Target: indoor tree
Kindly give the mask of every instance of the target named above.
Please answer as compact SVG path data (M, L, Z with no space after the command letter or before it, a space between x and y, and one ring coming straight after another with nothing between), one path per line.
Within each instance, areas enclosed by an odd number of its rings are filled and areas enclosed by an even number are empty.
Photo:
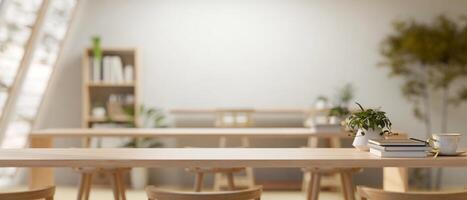
M425 123L427 137L432 131L430 115L433 99L441 95L441 132L447 132L447 127L448 107L452 105L457 105L467 99L467 59L467 28L465 23L459 22L451 19L443 15L435 19L432 23L420 23L415 21L405 22L399 21L394 23L394 33L386 38L382 45L382 54L385 60L382 65L390 70L390 76L397 76L403 78L402 93L408 100L414 104L414 115Z
M403 78L402 93L414 106L413 110L415 117L423 121L425 128L427 138L431 136L432 128L431 112L434 112L433 100L437 98L441 98L441 111L436 111L441 113L441 118L440 122L441 132L446 132L448 129L448 107L458 105L463 101L467 100L467 29L465 20L457 20L441 15L436 18L430 23L423 23L412 20L408 22L400 21L395 22L393 26L395 32L388 36L382 44L382 48L381 52L384 58L382 66L388 68L390 72L390 76L395 76Z

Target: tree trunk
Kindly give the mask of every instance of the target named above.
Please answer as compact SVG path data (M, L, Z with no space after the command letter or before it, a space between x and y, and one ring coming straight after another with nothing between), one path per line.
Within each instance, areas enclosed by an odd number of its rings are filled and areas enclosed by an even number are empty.
M449 94L449 87L445 86L447 87L443 87L442 92L443 93L442 100L442 106L441 131L443 133L447 132L447 128L448 122L447 120L448 118Z
M425 90L423 94L423 99L422 99L424 106L425 116L424 120L426 132L425 131L426 139L431 138L432 131L431 120L431 100L429 88L428 83L428 73L426 69L425 70L424 74L423 72L423 77L425 85ZM432 182L433 184L433 170L430 168L423 168L419 170L421 170L426 172L426 177L425 184L426 188L431 188L433 187ZM423 171L422 174L424 174Z

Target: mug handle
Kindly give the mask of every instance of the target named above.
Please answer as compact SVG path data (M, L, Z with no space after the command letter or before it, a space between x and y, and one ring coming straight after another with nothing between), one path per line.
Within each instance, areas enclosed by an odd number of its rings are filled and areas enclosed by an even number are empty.
M440 150L439 152L439 148L437 148L434 146L434 142L439 141L437 140L432 137L431 137L426 140L427 144L431 147L432 151L433 152L435 153L433 157L434 158L436 158L439 154Z

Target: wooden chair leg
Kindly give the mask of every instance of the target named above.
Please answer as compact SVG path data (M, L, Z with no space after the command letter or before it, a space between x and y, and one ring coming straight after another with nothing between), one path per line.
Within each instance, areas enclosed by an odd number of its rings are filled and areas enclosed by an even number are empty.
M117 176L118 180L117 178L119 188L120 196L121 200L126 200L126 191L124 179L124 171L120 169L118 170L117 171Z
M84 195L84 200L88 200L90 195L90 191L92 182L92 176L94 175L90 174L86 174L85 185L84 190L85 188Z
M112 177L111 178L112 188L113 190L114 200L120 200L119 181L118 183L118 173L116 172L112 172L110 173Z
M343 171L345 172L341 172L341 174L343 186L344 191L343 191L345 199L346 200L355 200L355 192L352 181L352 173L348 171Z
M81 174L79 186L77 198L77 200L83 200L84 194L86 183L86 178L87 178L85 174Z
M310 172L304 171L306 172L303 172L302 184L301 189L302 192L307 193L309 188L308 186L311 180L310 175L311 177Z
M255 185L255 178L253 168L249 167L245 168L245 176L244 174L243 179L245 179L247 181L245 186L249 188L253 188Z
M204 173L200 172L199 172L197 173L196 174L195 178L194 191L197 192L201 192L201 191L203 187L204 177Z
M318 200L320 190L320 186L321 174L312 172L311 175L311 180L309 186L307 197L308 200Z
M226 173L228 184L229 190L235 190L234 178L233 173L229 172L230 173Z
M349 200L347 194L348 188L347 188L348 186L345 179L345 175L344 172L340 172L339 174L341 178L341 182L342 192L343 195L345 200Z

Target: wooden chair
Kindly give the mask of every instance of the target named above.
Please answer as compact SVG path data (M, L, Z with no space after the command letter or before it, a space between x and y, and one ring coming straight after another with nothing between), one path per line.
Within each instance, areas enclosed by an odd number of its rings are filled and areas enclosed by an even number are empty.
M238 187L243 188L249 188L254 186L254 176L252 168L216 168L210 169L194 168L190 168L185 171L195 173L195 182L194 189L197 193L202 190L204 179L204 175L207 173L214 173L214 190L221 190L221 188L226 187L230 190L234 190ZM254 109L218 109L216 112L216 118L214 126L218 128L240 128L251 127L253 124L253 117ZM219 148L225 148L229 145L226 137L221 137L219 143ZM251 146L247 137L241 137L241 147L245 148ZM239 173L244 172L245 176L234 176L234 173Z
M325 146L322 147L337 148L342 148L341 142L341 138L337 137L333 137L323 138L320 139L316 137L309 137L307 147L310 148L317 148L319 140L324 142ZM337 173L332 174L327 174L321 177L321 182L320 186L323 188L337 189L341 187L341 181L342 183L341 176ZM330 122L328 117L329 109L313 109L309 111L307 119L304 123L304 127L309 127L315 120L315 118L320 118L319 122L320 121ZM303 170L302 191L308 193L308 184L311 180L311 173L306 170Z
M54 198L55 189L54 185L49 187L34 190L18 192L2 193L0 193L0 199L3 200L36 200L40 199L49 200L53 200Z
M361 196L361 200L467 200L467 191L457 192L399 192L394 192L386 191L379 189L371 188L360 186L357 187L358 194Z
M341 172L338 169L334 170L330 170L335 173L321 173L319 185L322 188L330 188L335 189L341 188L344 193L344 196L347 196L345 192L346 192L346 185L343 184L347 181L342 179L343 174L347 174L345 170ZM308 114L308 118L303 125L310 126L311 122L315 121L315 118L319 116L321 123L326 123L330 121L328 114L330 109L316 109L310 110ZM302 190L310 196L311 192L307 190L309 190L309 186L312 181L312 176L311 172L307 169L303 169ZM342 148L341 142L341 138L337 137L321 138L321 140L325 142L326 146L324 147L335 148ZM318 148L318 137L308 137L308 143L307 148ZM329 169L325 170L329 172ZM357 169L353 171L358 171Z
M80 200L88 200L90 195L90 190L92 183L93 178L96 174L101 173L105 173L109 175L111 179L112 188L113 190L114 200L126 200L126 189L125 187L124 174L131 169L129 168L75 168L81 175L80 183L79 185L77 199ZM90 138L85 138L84 147L89 149L91 141Z
M260 200L262 191L262 187L255 187L250 189L234 191L212 192L176 192L157 189L156 187L152 186L147 186L146 191L149 200Z
M202 188L203 188L204 176L207 173L211 173L215 174L220 173L218 174L223 174L227 177L228 185L228 189L231 190L235 190L236 188L234 181L234 173L240 172L245 170L245 168L207 168L209 169L201 168L187 168L186 171L190 172L195 174L195 178L194 191L197 192L201 192Z
M359 168L350 168L346 169L342 168L333 168L325 169L319 168L321 169L315 168L307 168L302 170L310 173L311 175L310 181L308 183L307 196L307 200L318 200L318 198L321 186L320 184L322 176L333 174L339 174L340 176L342 189L345 200L355 200L355 192L354 187L352 183L352 174L360 170Z
M215 127L222 128L244 128L251 127L255 124L253 118L254 110L252 109L216 109L216 116ZM244 176L235 176L235 183L236 187L247 188L254 187L255 183L254 178L254 173L252 168L248 167L244 168ZM221 188L229 185L229 177L222 173L215 173L214 178L214 190L220 190ZM219 147L224 148L229 146L229 142L226 137L221 137L219 143ZM250 140L246 137L241 137L241 147L246 148L250 147Z
M97 173L101 172L110 174L111 182L113 191L114 199L117 200L126 200L126 190L124 180L123 178L125 173L131 169L127 168L112 168L108 169L88 168L79 168L75 170L77 170L82 174L78 191L78 200L87 200L89 199L91 184L92 186L92 177Z

